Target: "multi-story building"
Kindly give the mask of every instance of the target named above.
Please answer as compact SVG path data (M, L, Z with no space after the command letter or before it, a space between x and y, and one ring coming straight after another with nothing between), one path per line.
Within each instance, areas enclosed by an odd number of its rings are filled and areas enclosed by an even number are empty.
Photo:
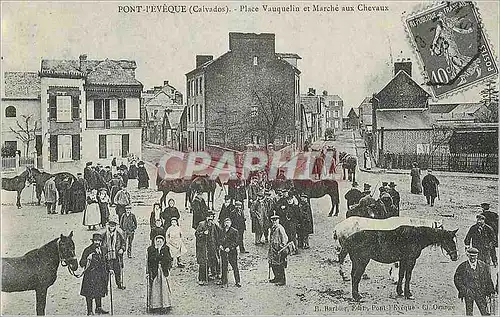
M249 144L265 145L271 141L277 147L291 143L301 143L300 136L300 72L297 67L298 54L289 53L275 53L275 34L229 33L229 51L215 59L209 55L196 55L196 68L186 74L187 90L187 118L188 150L204 150L207 145L242 150ZM272 122L280 121L275 130L272 124L267 124L265 120Z
M184 109L183 100L183 95L174 87L170 85L168 81L164 81L163 86L157 86L142 93L142 107L144 108L146 116L144 119L146 123L145 130L145 140L156 144L174 147L174 138L172 135L173 129L175 129L179 123L180 117Z
M315 89L309 88L307 94L301 95L301 103L304 107L305 115L307 126L307 139L312 142L316 141L322 138L321 116L323 101L321 97L316 95Z
M2 117L1 131L2 147L7 148L6 153L14 153L20 149L22 157L35 157L35 152L40 156L43 140L41 131L40 94L40 79L37 72L6 72L4 75L4 88L1 105Z
M322 121L322 130L324 135L326 129L334 129L334 131L341 131L343 128L342 122L343 116L343 100L337 95L329 95L327 91L323 91L321 98L323 102L324 107L322 109L323 116Z
M359 120L360 131L363 136L365 136L371 134L372 130L372 110L371 97L366 97L362 102L358 108Z
M142 85L135 77L136 62L127 60L88 60L86 55L81 55L79 60L42 60L40 73L41 81L41 111L42 135L47 135L49 142L45 143L42 150L44 168L50 170L68 170L82 167L85 161L101 162L108 165L114 156L118 159L127 157L131 153L141 156L141 142L134 142L141 139L140 101Z

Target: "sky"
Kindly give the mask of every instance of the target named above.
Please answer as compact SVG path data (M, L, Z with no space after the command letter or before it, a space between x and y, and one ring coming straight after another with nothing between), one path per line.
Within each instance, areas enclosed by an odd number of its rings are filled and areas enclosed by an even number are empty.
M186 87L185 74L195 67L195 55L200 54L219 56L228 50L228 32L274 33L276 37L276 52L294 52L302 57L298 66L301 71L301 92L305 93L310 86L319 93L326 89L329 94L337 94L344 100L345 110L359 106L363 99L381 90L393 76L392 62L399 57L410 58L413 63L413 77L419 84L423 83L422 70L406 32L403 20L406 16L433 4L429 2L364 2L369 6L387 6L390 11L376 12L361 11L347 12L304 12L304 7L314 4L325 6L358 6L361 2L216 2L168 2L169 5L196 5L208 7L229 7L230 13L173 13L153 12L129 13L119 12L120 6L131 5L162 5L166 2L2 2L2 36L1 40L2 74L6 71L39 71L41 59L78 59L79 54L87 54L89 59L131 59L137 62L136 78L143 83L145 89L161 85L166 80L185 94ZM499 3L481 1L478 6L482 21L494 52L498 55L499 39ZM479 101L479 86L436 101L445 102ZM264 13L262 5L275 6L296 6L301 12ZM240 12L240 5L259 8L259 12Z

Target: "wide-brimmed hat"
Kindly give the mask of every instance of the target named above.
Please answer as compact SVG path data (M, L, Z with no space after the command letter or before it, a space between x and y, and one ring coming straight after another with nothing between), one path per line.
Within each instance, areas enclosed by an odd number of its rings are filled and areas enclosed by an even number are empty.
M483 209L488 210L490 208L490 204L488 203L481 203L481 205L480 205Z
M173 220L178 221L178 218L177 217L173 217L169 220L172 221Z
M101 234L97 233L94 233L92 236L91 241L102 241L102 237Z
M209 211L208 213L207 211L206 217L214 217L215 215L215 213L211 211Z

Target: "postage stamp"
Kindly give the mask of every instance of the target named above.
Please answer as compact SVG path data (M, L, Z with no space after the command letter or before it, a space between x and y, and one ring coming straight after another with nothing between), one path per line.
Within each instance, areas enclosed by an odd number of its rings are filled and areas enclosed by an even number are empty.
M491 49L481 25L481 21L476 8L472 2L451 2L421 12L406 19L406 24L418 56L423 65L427 82L436 98L440 98L451 93L459 91L492 77L498 75L498 69Z

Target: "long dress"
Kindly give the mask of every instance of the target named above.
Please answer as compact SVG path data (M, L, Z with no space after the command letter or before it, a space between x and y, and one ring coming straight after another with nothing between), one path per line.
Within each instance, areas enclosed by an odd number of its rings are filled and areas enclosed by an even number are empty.
M171 297L171 291L168 279L169 271L172 262L172 258L169 251L169 248L165 246L160 251L151 245L148 249L148 257L147 262L149 278L148 281L148 309L158 309L167 308L172 306Z
M421 194L422 192L422 190L420 178L420 169L416 167L411 169L411 193L414 194Z
M81 212L85 210L86 204L86 197L87 183L86 181L82 179L78 179L72 186L73 190L72 189L73 197L72 201L73 205L72 208L73 212Z
M177 258L183 255L187 252L184 243L182 239L182 232L179 226L175 225L176 226L171 226L167 228L166 235L166 242L170 249L171 256L174 258Z
M94 197L89 197L87 200L87 207L84 211L83 224L85 226L92 226L99 225L101 222L101 215L98 202L96 198Z

